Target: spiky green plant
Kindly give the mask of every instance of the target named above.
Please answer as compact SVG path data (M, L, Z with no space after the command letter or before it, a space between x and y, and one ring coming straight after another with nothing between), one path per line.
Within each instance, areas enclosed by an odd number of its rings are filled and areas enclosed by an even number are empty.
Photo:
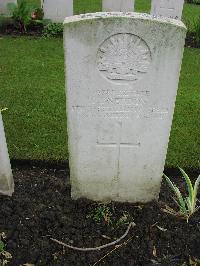
M198 202L197 195L200 182L200 174L198 177L195 182L194 187L189 177L183 169L179 168L185 180L187 188L188 196L184 197L181 193L178 187L164 174L164 177L168 184L170 188L171 188L175 195L174 202L178 205L179 209L178 213L173 209L167 206L166 211L169 213L180 216L187 219L188 222L188 220L200 207L200 206L197 206L197 200Z

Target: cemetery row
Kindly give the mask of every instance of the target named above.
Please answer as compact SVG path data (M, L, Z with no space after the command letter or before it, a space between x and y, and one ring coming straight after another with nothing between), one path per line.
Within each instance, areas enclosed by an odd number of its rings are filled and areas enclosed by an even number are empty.
M63 22L65 17L73 15L73 0L43 0L41 4L44 11L44 18L50 19L54 22ZM168 1L170 0L152 0L151 14L155 16L163 16L177 19L181 19L182 12L184 0ZM126 12L130 12L134 11L134 0L102 0L102 11L107 12L117 11ZM1 0L0 5L0 14L4 14L8 13L7 7L8 3L13 3L17 4L17 0Z

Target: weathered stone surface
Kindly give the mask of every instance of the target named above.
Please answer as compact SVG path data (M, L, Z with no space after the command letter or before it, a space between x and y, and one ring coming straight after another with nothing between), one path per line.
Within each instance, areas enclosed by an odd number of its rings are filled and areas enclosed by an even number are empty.
M13 3L17 4L17 0L0 0L0 14L6 15L10 14L9 13L7 6L8 3Z
M49 19L50 19L54 22L63 22L65 18L65 17L72 16L73 14L73 0L43 0L43 6L44 14L44 18Z
M134 11L134 0L102 0L102 10L105 11L110 12L114 11L118 11L125 12Z
M0 114L0 193L3 194L11 196L14 191L14 183L12 175L12 172L9 159L8 153L5 136L2 118L1 113Z
M161 180L165 161L177 90L186 29L182 22L165 18L154 18L149 15L134 13L114 13L100 13L83 15L66 18L64 24L64 36L65 52L68 129L72 194L73 199L84 197L96 200L108 200L138 202L145 202L158 198Z
M181 20L183 7L184 3L184 0L152 0L152 3L151 14L155 16L162 16Z

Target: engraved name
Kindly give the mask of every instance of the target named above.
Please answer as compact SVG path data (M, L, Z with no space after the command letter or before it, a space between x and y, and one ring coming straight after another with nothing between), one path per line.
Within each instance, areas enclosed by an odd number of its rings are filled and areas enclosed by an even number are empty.
M160 108L157 106L149 106L150 91L146 90L141 91L128 89L128 90L105 89L103 90L97 90L97 91L93 98L93 102L89 105L80 105L72 106L72 110L78 112L80 116L90 117L107 118L121 120L121 119L140 118L155 118L162 119L168 115L168 108Z

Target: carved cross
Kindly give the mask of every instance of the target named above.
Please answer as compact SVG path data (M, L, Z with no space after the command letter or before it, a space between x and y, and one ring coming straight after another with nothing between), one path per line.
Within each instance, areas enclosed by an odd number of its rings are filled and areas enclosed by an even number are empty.
M121 149L124 148L137 148L141 145L139 141L133 142L127 142L123 140L122 139L123 122L121 121L116 121L117 125L117 131L118 133L116 137L116 141L111 142L107 141L98 141L97 139L97 147L100 147L113 148L117 147L117 154L116 171L116 177L117 181L119 179L120 171L120 165Z

